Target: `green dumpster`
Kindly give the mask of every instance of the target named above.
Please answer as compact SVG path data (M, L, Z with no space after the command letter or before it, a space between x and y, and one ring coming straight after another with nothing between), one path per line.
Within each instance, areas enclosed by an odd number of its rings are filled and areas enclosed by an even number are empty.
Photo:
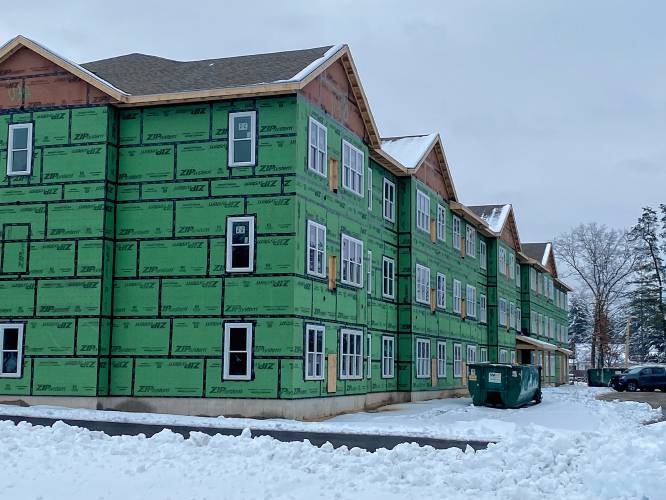
M612 377L617 374L620 374L626 369L622 368L616 368L607 367L603 368L587 369L588 386L593 387L607 387L609 384Z
M468 387L474 406L496 406L504 408L518 408L527 404L532 401L541 402L541 367L530 365L518 365L483 363L468 364Z

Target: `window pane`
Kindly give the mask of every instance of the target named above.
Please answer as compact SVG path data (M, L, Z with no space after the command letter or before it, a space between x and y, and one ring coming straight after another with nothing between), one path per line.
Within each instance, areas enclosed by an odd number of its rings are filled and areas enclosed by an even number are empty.
M18 350L18 342L19 330L14 328L4 330L4 339L3 346L4 350Z
M12 142L13 149L28 149L28 128L14 128L13 131L13 144Z
M2 362L2 370L4 374L11 373L17 373L18 363L18 352L4 352Z
M231 328L229 331L229 351L246 351L246 346L247 330L244 328Z
M28 168L28 151L16 151L12 153L12 161L11 170L13 173L22 172L27 172Z
M248 246L236 246L232 248L232 268L248 268L250 265L250 254Z
M247 375L247 353L230 353L229 358L229 369L228 371L230 375Z
M232 238L232 244L249 244L250 222L248 221L244 221L242 222L234 222L232 226L233 233Z
M252 134L251 125L252 120L251 116L243 116L239 117L235 117L233 120L234 122L234 139L250 139Z
M234 163L238 163L251 162L252 160L251 153L252 141L248 140L235 140L234 143L234 158L233 156Z

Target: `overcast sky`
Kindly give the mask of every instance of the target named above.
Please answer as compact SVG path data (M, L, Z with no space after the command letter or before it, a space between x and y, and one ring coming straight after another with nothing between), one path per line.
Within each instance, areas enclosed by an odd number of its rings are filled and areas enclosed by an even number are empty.
M666 1L557 1L513 0L408 2L404 0L376 2L347 1L233 2L198 0L194 2L164 0L160 2L72 0L67 2L33 1L27 16L22 2L3 2L0 24L0 39L7 40L21 32L78 63L133 52L141 52L181 60L200 59L346 43L350 46L382 136L440 132L460 199L467 204L513 202L522 241L547 240L581 222L596 221L616 227L631 226L643 205L666 202Z

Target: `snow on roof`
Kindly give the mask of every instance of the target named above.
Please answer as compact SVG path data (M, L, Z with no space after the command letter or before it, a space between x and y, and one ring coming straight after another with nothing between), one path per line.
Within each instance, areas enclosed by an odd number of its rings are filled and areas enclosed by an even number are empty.
M541 263L544 267L547 266L550 253L552 249L552 245L550 242L546 244L545 250L542 257Z
M511 204L507 204L503 205L489 205L473 206L467 207L471 210L479 217L485 221L493 232L497 233L501 232L507 219L509 213L511 209Z
M342 44L337 44L326 51L323 56L313 61L307 66L300 71L298 73L288 80L278 80L275 82L296 82L300 81L316 70L319 66L323 64L335 54L345 46Z
M413 169L417 167L438 137L438 133L430 133L432 134L411 136L384 138L381 141L381 149L402 164L405 168Z

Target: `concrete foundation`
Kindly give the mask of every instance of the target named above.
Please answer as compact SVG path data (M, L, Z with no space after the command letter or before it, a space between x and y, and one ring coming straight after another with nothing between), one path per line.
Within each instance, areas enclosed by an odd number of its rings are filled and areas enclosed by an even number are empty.
M466 388L457 390L409 392L390 392L320 398L289 400L259 399L170 398L150 397L68 397L46 396L0 396L0 404L23 406L47 405L73 408L171 414L215 417L219 416L257 418L284 418L302 420L313 420L351 412L376 409L385 405L468 395Z

